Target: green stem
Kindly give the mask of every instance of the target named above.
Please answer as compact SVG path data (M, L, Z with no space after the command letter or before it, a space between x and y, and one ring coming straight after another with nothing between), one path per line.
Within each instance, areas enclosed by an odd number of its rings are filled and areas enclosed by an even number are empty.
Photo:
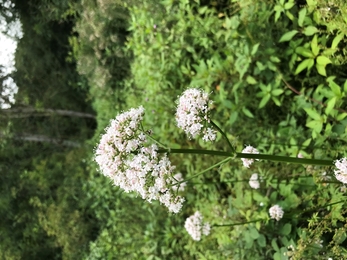
M222 129L216 124L211 120L210 123L220 132L227 142L229 146L230 147L232 152L234 153L236 152L235 149L230 142L228 138Z
M254 220L246 222L239 223L227 224L220 224L222 225L215 224L211 226L213 227L219 227L234 226L241 225L257 222L265 220L263 219L256 219L258 220Z
M333 160L308 159L292 157L261 154L257 154L239 153L234 154L230 152L210 150L188 149L159 149L158 152L161 153L167 153L196 154L213 155L220 156L224 156L238 158L257 159L273 161L300 164L318 165L325 166L333 166Z
M185 180L178 182L172 185L171 186L171 187L174 186L178 185L182 183L187 182L192 179L209 171L218 166L227 162L233 158L230 157L228 158L227 158L212 166L190 177L185 179Z

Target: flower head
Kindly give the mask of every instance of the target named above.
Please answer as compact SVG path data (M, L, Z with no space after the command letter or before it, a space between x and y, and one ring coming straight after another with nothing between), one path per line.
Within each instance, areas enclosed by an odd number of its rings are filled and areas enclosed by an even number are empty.
M269 210L270 217L273 219L276 219L278 222L283 216L284 212L282 208L278 205L273 205L275 206L272 206Z
M206 236L209 235L210 231L211 228L209 223L203 223L203 218L199 211L198 210L195 214L187 218L185 222L185 228L191 237L196 241L200 241L203 234L204 235Z
M177 108L176 117L178 127L183 129L189 137L196 138L198 135L203 134L203 140L208 141L214 141L216 138L216 131L206 126L210 121L209 116L210 109L209 105L213 102L208 99L208 93L196 88L192 88L185 91L179 99Z
M337 160L335 161L335 165L337 169L338 170L334 170L334 171L336 178L336 179L345 184L347 184L347 158L343 158L339 160Z
M257 189L261 186L260 185L258 178L258 174L256 173L252 174L252 175L249 181L249 185L252 187L250 188Z
M170 186L175 180L171 177L175 168L171 163L167 155L158 153L158 147L147 143L146 135L140 129L140 124L144 114L144 108L140 107L123 113L117 116L106 129L106 133L101 138L100 143L96 149L95 154L95 160L98 164L102 173L106 176L113 180L114 184L120 187L126 192L137 192L144 199L150 202L153 200L158 200L168 208L172 212L176 213L180 211L184 199L171 190Z
M243 149L242 152L243 153L255 154L259 154L259 151L255 148L249 145ZM250 166L254 161L254 159L242 158L241 159L242 161L244 166L248 168L250 167ZM256 160L258 160L257 158Z

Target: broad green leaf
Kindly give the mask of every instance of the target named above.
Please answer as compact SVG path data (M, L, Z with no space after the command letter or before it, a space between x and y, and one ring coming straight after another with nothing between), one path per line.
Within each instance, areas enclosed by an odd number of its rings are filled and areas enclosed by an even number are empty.
M270 60L273 62L278 63L280 62L280 59L278 57L274 56L270 56Z
M280 252L277 252L273 255L273 259L276 260L282 260L282 256Z
M304 147L309 145L312 139L310 138L306 140L305 141L302 145L303 147L304 145Z
M344 35L345 34L341 33L335 37L332 43L331 47L332 49L336 49L340 41L343 39Z
M325 66L330 63L331 63L330 59L324 56L318 56L317 59L317 64L324 66Z
M259 43L255 44L252 48L251 55L254 55L257 51L260 44L261 43Z
M274 96L278 96L282 94L284 92L283 89L274 89L276 90L272 90L271 94Z
M279 41L280 42L290 41L298 32L297 30L293 30L289 32L288 32L283 35L282 36Z
M318 45L317 35L314 35L314 36L311 42L311 49L314 56L317 56L318 54L320 49Z
M251 118L254 118L254 115L245 107L243 107L242 110L243 113L247 116Z
M326 73L325 66L317 64L316 63L316 68L319 74L323 76L327 76Z
M329 83L329 86L333 92L336 96L341 97L341 90L339 85L337 84L332 80L331 80L327 83Z
M334 108L336 101L336 97L334 97L330 99L327 103L326 109L325 110L325 114L328 115L329 115L333 108Z
M271 96L269 93L264 96L259 104L259 108L261 108L265 106L267 104L271 97Z
M277 106L281 106L281 103L277 97L273 96L272 95L272 99Z
M299 12L298 24L301 28L303 25L304 19L306 15L307 11L306 7L302 8Z
M271 243L272 247L275 251L279 251L279 247L278 246L275 238L273 239L272 239Z
M231 126L237 119L238 117L238 112L234 111L235 112L232 112L228 122Z
M257 239L259 236L260 235L258 231L255 227L254 227L250 229L250 235L253 239Z
M284 9L288 10L292 8L295 4L294 2L287 2L286 4L285 2Z
M296 53L297 53L305 57L309 58L313 58L314 56L314 55L310 50L305 48L301 46L300 46L295 49Z
M310 26L306 27L303 31L303 33L307 36L311 36L317 32L318 32L318 29L316 27L312 26Z
M286 235L286 236L290 234L291 230L291 225L290 223L286 223L281 229L280 232L282 235Z
M264 235L260 234L260 235L257 240L258 245L261 247L266 247L266 239Z
M300 63L296 69L294 74L298 74L305 69L308 68L309 64L310 64L310 60L313 60L311 59L306 59L304 60Z
M340 121L344 119L347 115L347 113L341 113L343 114L339 114L336 118L339 122Z
M344 92L347 92L347 79L344 84Z
M257 83L256 79L251 76L247 76L246 80L248 84L253 84L251 85L257 84Z
M322 130L323 126L323 122L320 120L315 120L308 122L306 125L307 127L312 129L316 131L314 132L320 133Z
M313 119L317 120L321 120L321 115L315 110L311 108L304 108L304 109L309 116Z
M286 11L285 13L288 18L293 21L294 20L294 16L293 15L290 11Z

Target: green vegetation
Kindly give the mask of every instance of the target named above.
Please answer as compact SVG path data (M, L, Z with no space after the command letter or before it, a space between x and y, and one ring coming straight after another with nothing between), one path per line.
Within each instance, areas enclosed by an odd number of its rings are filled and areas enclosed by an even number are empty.
M9 109L2 109L0 115L0 214L3 218L0 224L0 259L284 259L346 259L346 217L346 185L336 180L333 167L281 163L262 160L245 169L240 159L231 160L189 181L183 195L186 200L180 213L174 215L157 202L147 203L136 194L123 192L98 171L94 158L94 150L109 121L125 110L143 105L146 111L143 123L145 130L151 130L153 137L172 149L204 149L224 151L230 149L220 134L215 142L190 139L176 125L175 113L178 96L188 88L199 88L207 92L213 101L211 118L221 128L239 153L249 144L257 148L261 154L334 160L346 157L347 139L347 3L343 0L216 0L147 0L141 1L99 0L95 1L81 0L15 0L12 12L22 20L24 37L19 41L15 59L17 71L12 75L19 88L15 104ZM187 179L224 159L212 155L170 154L171 162ZM184 228L185 220L199 210L205 221L215 225L242 223L262 219L257 222L234 226L212 227L210 235L194 242ZM284 217L278 221L269 218L269 208L276 203L284 209ZM254 172L263 178L259 189L252 189L248 181ZM0 14L7 8L0 3Z

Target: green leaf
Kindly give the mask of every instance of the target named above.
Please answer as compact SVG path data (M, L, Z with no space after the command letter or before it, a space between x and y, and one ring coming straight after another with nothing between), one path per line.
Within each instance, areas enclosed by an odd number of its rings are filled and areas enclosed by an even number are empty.
M238 117L238 112L234 111L236 112L232 112L228 122L231 126L237 119Z
M291 224L287 223L281 228L280 232L282 235L286 235L286 236L290 234L291 230Z
M318 32L318 29L316 27L312 26L309 26L305 28L303 32L306 36L311 36L317 32Z
M280 101L277 97L273 96L272 95L272 99L274 103L278 106L281 106L281 102Z
M280 59L278 57L274 56L270 56L270 60L273 62L278 63L280 62Z
M347 92L347 79L344 84L344 92Z
M250 235L253 239L257 239L260 235L257 229L253 227L253 228L250 229Z
M293 30L289 32L288 32L283 35L282 36L279 41L280 42L290 41L298 32L297 30Z
M314 56L317 56L318 54L320 49L318 45L317 35L314 35L314 36L311 42L311 49Z
M337 97L341 97L341 91L340 86L333 81L334 80L330 80L328 81L329 85L329 86L333 92Z
M304 109L309 116L313 119L317 120L321 120L321 116L317 111L310 108L304 108Z
M341 113L343 114L339 114L336 118L339 122L340 121L344 119L347 115L347 113Z
M243 113L247 116L251 118L254 118L254 115L245 107L243 107L242 110Z
M292 8L295 4L294 2L287 2L286 4L285 2L284 9L288 10Z
M297 53L305 57L309 58L313 58L314 56L314 55L310 50L305 48L301 46L300 46L296 48L295 51Z
M272 240L271 244L273 249L278 252L280 250L278 246L275 238L273 239Z
M257 240L258 245L261 247L266 247L266 239L264 235L260 234L260 235Z
M259 43L255 44L252 48L251 55L254 55L257 51L260 44L261 43Z
M329 58L328 58L324 56L318 56L316 62L317 60L317 64L320 65L325 66L330 63L332 63Z
M333 108L334 108L336 101L336 97L334 97L330 99L327 103L326 109L325 110L325 114L328 115L329 115Z
M257 83L256 79L251 76L247 76L246 80L248 84L254 85L257 84Z
M271 97L271 96L269 93L265 95L262 99L259 104L259 108L261 108L265 106L267 104Z
M278 96L282 94L284 91L283 89L276 89L272 90L271 94L274 96Z
M316 131L314 132L320 133L322 130L323 126L323 122L320 120L315 120L308 122L306 125L307 127L312 129Z
M303 8L299 11L298 24L301 28L303 26L303 24L307 11L306 7Z
M344 37L344 33L341 33L335 37L332 43L331 47L332 49L336 49L339 43L343 38Z
M306 59L304 60L300 63L296 69L294 74L298 74L305 69L308 68L309 64L310 64L310 60L313 60L311 59Z
M280 252L277 252L273 255L273 259L276 260L282 260L282 256Z
M316 64L316 68L319 74L323 76L327 76L326 73L325 66L321 66L323 65Z

